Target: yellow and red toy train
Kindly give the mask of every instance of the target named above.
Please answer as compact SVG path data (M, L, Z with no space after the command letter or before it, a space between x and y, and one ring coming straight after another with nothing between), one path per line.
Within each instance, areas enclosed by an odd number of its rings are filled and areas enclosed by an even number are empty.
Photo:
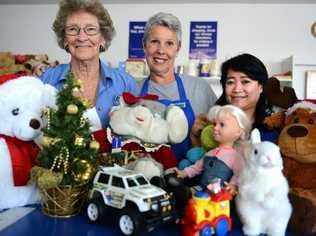
M232 226L232 222L230 216L230 200L232 199L232 195L228 192L223 190L216 194L211 194L207 192L196 192L192 198L188 202L184 210L184 216L181 220L182 228L182 235L185 236L206 236L215 234L219 236L223 236L230 231Z

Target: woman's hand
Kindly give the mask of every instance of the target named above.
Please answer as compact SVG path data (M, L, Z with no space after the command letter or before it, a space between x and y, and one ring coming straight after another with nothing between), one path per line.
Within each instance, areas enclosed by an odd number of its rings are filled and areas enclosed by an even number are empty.
M201 146L200 137L201 132L204 127L206 127L209 121L208 120L206 114L199 114L196 118L193 125L191 130L190 132L190 136L191 142L193 147L199 147Z
M193 125L191 130L191 134L197 137L199 137L203 128L208 124L208 120L206 114L199 114L196 118Z
M185 172L181 170L180 170L176 167L172 167L174 168L171 168L165 171L168 171L168 173L171 173L172 171L175 172L178 178L183 178L187 177Z
M224 189L230 193L230 194L234 196L238 194L238 187L236 185L225 182L225 184L224 182L225 186Z

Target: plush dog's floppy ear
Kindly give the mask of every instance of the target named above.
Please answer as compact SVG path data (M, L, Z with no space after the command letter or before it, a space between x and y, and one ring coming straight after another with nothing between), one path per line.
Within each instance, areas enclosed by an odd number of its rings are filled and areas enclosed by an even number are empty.
M269 129L281 129L283 128L286 116L285 117L285 112L277 112L275 113L274 113L268 117L267 116L264 120L264 124L266 124Z

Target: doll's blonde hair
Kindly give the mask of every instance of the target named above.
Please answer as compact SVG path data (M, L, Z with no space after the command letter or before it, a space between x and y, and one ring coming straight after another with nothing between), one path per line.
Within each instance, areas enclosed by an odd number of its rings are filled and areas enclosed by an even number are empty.
M233 116L237 121L238 124L242 131L241 137L236 141L244 141L248 139L251 128L251 123L246 114L243 110L236 106L232 105L225 105L221 106L217 105L210 108L210 109L207 115L208 120L212 122L217 119L223 115L229 114Z

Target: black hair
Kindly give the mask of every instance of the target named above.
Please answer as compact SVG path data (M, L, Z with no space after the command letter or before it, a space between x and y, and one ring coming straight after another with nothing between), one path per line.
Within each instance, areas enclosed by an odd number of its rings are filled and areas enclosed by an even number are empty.
M268 79L268 73L266 68L262 61L256 57L250 54L242 54L229 59L224 62L221 67L221 78L220 82L222 86L223 91L219 99L215 103L219 105L224 105L228 104L225 94L225 86L227 78L228 71L231 70L243 73L247 75L250 79L258 81L259 84L262 85L263 91L265 86L264 86ZM263 119L271 113L271 108L265 95L264 90L260 95L259 99L256 105L255 116L255 120L252 128L261 128L263 125Z

